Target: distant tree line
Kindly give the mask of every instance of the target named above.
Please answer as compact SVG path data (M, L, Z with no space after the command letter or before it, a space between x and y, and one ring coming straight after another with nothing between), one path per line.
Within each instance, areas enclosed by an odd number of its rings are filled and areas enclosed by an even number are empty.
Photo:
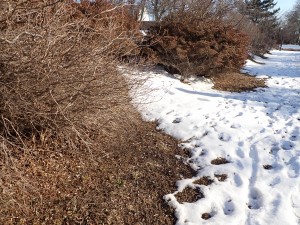
M191 18L196 15L197 19L201 18L208 21L212 17L227 25L230 25L241 32L246 34L250 39L250 46L249 51L255 54L263 54L280 42L282 37L280 26L280 22L278 18L278 13L280 9L276 6L275 0L193 0L127 0L121 1L112 1L112 2L121 4L122 3L134 5L138 5L142 8L141 13L148 13L153 20L161 22L170 17L176 18L182 14L183 12L189 14ZM295 9L293 12L290 20L295 21L294 14L298 14L299 10Z
M283 42L289 44L299 44L300 46L300 0L298 0L292 10L287 13L283 22L282 35Z

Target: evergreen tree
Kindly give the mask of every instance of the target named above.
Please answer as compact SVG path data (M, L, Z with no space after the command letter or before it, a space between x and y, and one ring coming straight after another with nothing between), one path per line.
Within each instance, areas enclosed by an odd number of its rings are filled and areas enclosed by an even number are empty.
M259 24L263 22L269 21L274 19L275 18L277 13L280 9L279 8L275 9L274 9L277 3L274 2L274 0L245 0L246 6L246 10L245 14L249 16L249 17L254 23Z
M276 45L276 43L279 43L279 21L276 15L280 9L276 8L276 4L275 0L237 0L238 4L238 9L241 14L251 22L255 29L256 33L252 35L251 46L252 50L251 51L255 54L263 54Z

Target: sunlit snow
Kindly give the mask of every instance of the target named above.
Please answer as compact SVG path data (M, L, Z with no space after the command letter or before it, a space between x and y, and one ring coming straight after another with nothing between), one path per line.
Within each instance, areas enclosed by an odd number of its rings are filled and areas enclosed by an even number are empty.
M158 121L158 128L180 140L182 147L190 151L190 158L180 158L191 166L195 171L195 175L176 182L178 189L173 193L166 193L165 199L171 207L174 207L178 225L200 225L204 224L227 225L300 225L300 75L300 51L283 51L273 50L271 55L266 55L268 59L256 59L266 64L257 64L249 60L243 70L249 73L261 77L267 78L268 88L260 88L252 92L236 93L224 92L211 89L212 85L209 81L195 79L184 83L162 71L143 72L149 78L139 90L140 94L135 94L134 101L145 119ZM178 202L176 198L177 191L184 191L187 187L200 188L205 197L193 202ZM208 176L215 181L207 186L193 183L202 176ZM228 164L214 165L210 162L218 157L222 157L228 160ZM217 179L216 174L227 174L228 178L223 183ZM206 220L201 218L203 213L209 213L211 217Z

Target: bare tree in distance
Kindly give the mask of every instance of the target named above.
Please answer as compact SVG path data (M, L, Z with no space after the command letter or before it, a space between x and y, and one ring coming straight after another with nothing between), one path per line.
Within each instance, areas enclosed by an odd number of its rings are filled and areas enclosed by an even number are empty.
M228 12L229 5L232 5L232 0L218 0L220 1L212 0L204 0L200 1L196 0L147 0L146 5L150 13L155 21L161 21L165 17L171 14L175 15L176 13L180 13L186 11L196 11L204 17L209 16L210 13L214 13L216 15L220 16L224 16L224 12Z
M284 42L292 44L299 44L300 46L300 0L298 0L292 10L287 13L283 24L282 34Z

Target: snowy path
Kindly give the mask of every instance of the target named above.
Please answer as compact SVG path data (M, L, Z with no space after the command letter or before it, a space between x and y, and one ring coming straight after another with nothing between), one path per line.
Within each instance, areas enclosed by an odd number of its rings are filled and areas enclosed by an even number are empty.
M150 103L138 106L146 120L158 120L160 129L182 141L182 147L190 150L190 157L184 160L191 165L196 172L195 177L187 178L177 182L178 191L183 191L188 187L195 189L199 188L205 197L193 202L178 202L176 198L177 192L165 195L165 199L174 207L178 225L214 224L231 225L262 225L266 224L279 225L295 225L300 224L300 52L273 51L267 60L258 60L266 64L264 65L248 62L245 68L246 72L268 78L268 88L260 89L256 92L240 93L232 93L213 90L210 83L197 81L193 81L189 84L185 84L169 76L162 76L159 72L150 74L150 78L143 87L153 90L146 95L135 98L137 102L146 100ZM196 184L197 179L207 175L214 182L207 186ZM211 161L219 157L226 159L228 163L215 166ZM217 178L222 173L228 176L224 182ZM203 213L209 213L211 217L206 220L201 218Z

